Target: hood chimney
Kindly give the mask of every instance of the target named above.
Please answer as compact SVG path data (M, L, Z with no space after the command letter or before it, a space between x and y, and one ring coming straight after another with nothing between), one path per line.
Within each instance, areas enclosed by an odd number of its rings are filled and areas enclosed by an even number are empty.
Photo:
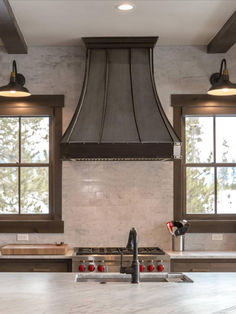
M83 87L79 102L73 117L61 141L61 159L66 160L171 160L181 157L181 143L166 116L159 99L155 86L153 64L153 49L159 37L105 37L103 38L82 38L87 48L85 74Z

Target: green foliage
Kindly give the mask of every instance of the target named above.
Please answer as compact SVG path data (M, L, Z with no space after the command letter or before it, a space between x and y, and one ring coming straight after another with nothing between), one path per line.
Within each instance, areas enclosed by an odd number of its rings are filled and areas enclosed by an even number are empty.
M231 187L232 189L236 190L236 167L232 167L232 180ZM235 160L232 161L235 163Z
M13 118L3 117L5 118L0 118L0 163L14 163L18 162L18 158L19 154L18 150L19 146L19 129L18 118Z
M44 207L48 207L48 168L44 167L22 167L21 170L21 213L33 213L35 214L42 213Z
M9 167L0 167L0 214L17 214L19 209L18 200L18 184L17 180L18 178L18 173L17 168Z
M186 173L187 179L187 200L186 204L187 208L187 213L198 214L208 214L214 212L214 181L208 180L213 183L207 183L207 179L212 176L213 168L207 167L208 168L198 167L187 167Z
M220 167L217 174L218 184L221 188L225 189L230 188L229 181L229 168L227 167ZM226 163L228 161L228 157L227 159L229 145L228 145L226 140L224 139L222 144L224 151L223 149L222 158L222 162Z

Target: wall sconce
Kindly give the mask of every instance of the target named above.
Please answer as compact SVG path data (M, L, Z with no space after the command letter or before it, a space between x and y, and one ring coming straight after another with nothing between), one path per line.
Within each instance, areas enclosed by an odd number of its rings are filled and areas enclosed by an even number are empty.
M17 67L16 62L14 59L12 66L12 70L9 84L4 86L0 87L0 96L9 97L27 97L31 95L27 88L23 87L25 83L25 78L22 74L18 73L17 72Z
M221 62L220 71L219 73L215 73L211 75L210 80L210 81L212 85L210 89L209 89L207 93L211 95L218 96L227 96L236 95L236 84L230 82L229 79L229 74L227 68L226 60L224 58Z

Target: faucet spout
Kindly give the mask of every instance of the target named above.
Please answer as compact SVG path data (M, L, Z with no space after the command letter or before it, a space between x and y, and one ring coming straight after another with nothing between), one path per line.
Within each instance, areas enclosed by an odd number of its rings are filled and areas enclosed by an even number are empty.
M139 283L140 279L140 273L138 255L138 237L137 232L135 228L132 228L129 233L129 235L128 242L126 247L129 249L133 250L133 256L132 263L130 267L123 267L121 262L121 265L120 272L122 273L131 274L132 278L131 282L134 283Z

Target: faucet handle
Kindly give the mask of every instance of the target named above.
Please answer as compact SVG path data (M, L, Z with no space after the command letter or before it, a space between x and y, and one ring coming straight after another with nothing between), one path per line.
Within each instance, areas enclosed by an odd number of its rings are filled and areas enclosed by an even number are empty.
M123 253L121 253L120 258L120 273L125 273L125 267L123 267Z
M123 264L123 253L121 251L120 260L120 265L122 268Z

